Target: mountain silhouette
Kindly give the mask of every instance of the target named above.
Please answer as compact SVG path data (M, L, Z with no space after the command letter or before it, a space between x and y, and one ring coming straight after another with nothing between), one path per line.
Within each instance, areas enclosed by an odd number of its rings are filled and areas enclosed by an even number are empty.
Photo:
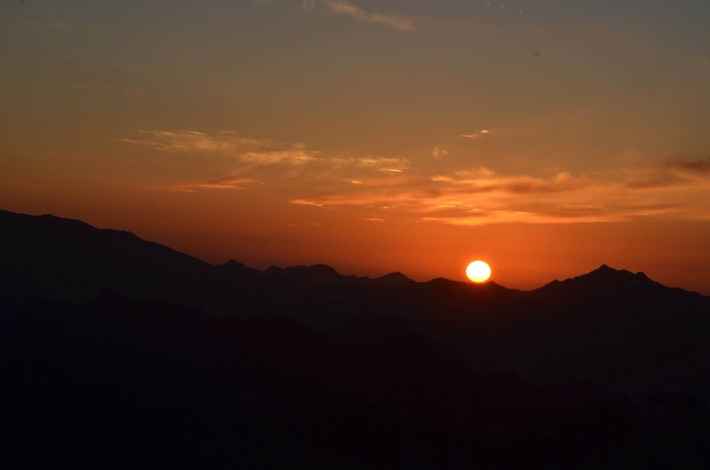
M28 216L0 210L0 248L3 262L0 268L0 296L15 301L39 300L87 303L109 290L134 301L161 299L220 316L247 318L262 312L273 312L324 332L339 328L358 318L385 319L394 316L404 318L414 328L455 347L478 370L511 370L534 382L549 385L588 377L610 386L633 390L638 383L673 386L675 382L710 397L705 378L686 366L698 361L691 353L708 351L704 337L709 327L710 298L682 290L662 286L641 273L617 270L604 265L589 273L562 281L555 281L530 292L508 289L493 282L477 285L440 278L418 283L397 272L376 279L342 275L329 266L321 265L255 270L233 260L223 265L213 265L123 231L100 230L82 222L49 216Z
M80 221L49 216L32 216L0 210L0 253L4 261L0 267L0 295L14 300L39 299L81 303L90 301L107 289L136 300L165 299L219 314L247 316L264 310L291 311L314 301L314 289L321 291L323 287L337 287L354 289L395 287L409 283L409 279L399 273L393 273L378 279L340 275L333 268L323 265L293 267L284 269L273 267L263 272L251 269L233 260L223 265L216 266L155 243L143 240L128 232L112 230L100 230Z
M592 272L525 292L490 282L479 285L442 279L418 283L397 272L376 279L343 275L325 264L256 270L233 260L216 266L122 231L100 230L76 220L0 212L0 375L13 378L0 391L4 434L14 436L8 445L32 467L76 460L79 446L84 464L111 461L124 468L139 460L152 467L191 468L198 466L256 468L313 467L362 468L706 468L710 462L710 376L709 372L710 298L656 283L643 274L601 266Z

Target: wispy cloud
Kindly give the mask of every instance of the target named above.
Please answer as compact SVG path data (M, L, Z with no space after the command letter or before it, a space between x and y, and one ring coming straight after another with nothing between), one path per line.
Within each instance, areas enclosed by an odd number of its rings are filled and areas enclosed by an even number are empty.
M187 184L183 182L171 184L170 189L188 190L207 189L240 188L242 184L255 181L272 182L287 179L297 179L311 185L332 179L358 181L366 176L381 172L392 173L402 173L410 168L409 160L404 157L385 157L369 155L350 156L341 154L328 154L319 150L311 149L299 142L285 142L269 139L245 137L234 131L221 131L210 133L194 130L139 130L136 136L121 139L124 143L143 147L156 152L197 157L207 165L222 166L214 170L229 173L228 177L205 182L200 181Z
M432 174L412 164L407 157L367 155L350 155L309 148L302 143L247 137L232 131L205 132L194 130L142 130L123 142L163 153L194 157L201 167L201 173L215 176L196 181L180 181L167 184L165 189L187 192L202 190L277 190L290 204L322 208L363 209L357 216L390 219L381 212L411 219L460 225L478 225L498 223L557 223L610 222L657 216L710 220L710 158L679 156L653 162L641 160L630 166L610 170L584 173L558 171L547 174L506 174L484 167L472 168ZM435 147L431 157L446 155L445 150Z
M284 150L271 150L253 151L241 153L238 158L241 162L258 165L270 165L285 164L291 166L303 165L317 161L319 152L307 150L299 146Z
M122 142L147 147L160 152L227 157L242 164L241 169L275 165L292 166L303 165L318 160L320 152L306 149L302 143L279 142L269 139L263 139L244 137L233 131L220 131L213 133L209 133L193 130L140 130L137 138L123 138Z
M535 121L527 122L527 125L519 127L497 128L484 128L465 132L459 135L460 138L467 139L480 139L494 137L503 137L529 135L538 132L540 123Z
M412 18L396 13L380 13L367 11L350 2L343 0L302 0L302 8L307 11L314 10L317 4L321 4L325 6L331 14L345 16L357 21L373 24L377 24L389 27L402 32L410 32L415 31L416 27L415 22Z
M687 175L695 175L710 176L710 158L707 157L703 158L694 158L678 156L666 159L662 162L662 166L668 169L680 172Z
M303 205L308 206L323 207L325 204L310 200L304 199L295 199L288 202L292 203L290 204Z
M445 149L437 147L435 147L435 148L431 150L431 156L435 159L439 159L448 156L449 152Z
M581 176L573 176L567 172L560 172L549 178L543 178L527 176L501 176L487 168L483 167L478 169L458 171L451 176L438 176L432 177L432 181L440 183L446 183L467 193L476 193L497 192L517 194L546 193L555 193L580 189L590 184L587 177Z
M204 182L197 182L179 183L174 185L174 189L181 192L193 192L200 189L242 189L247 185L255 184L258 181L252 178L234 177L226 177Z
M248 148L263 148L273 145L272 141L265 139L246 138L233 131L222 131L212 134L194 130L138 130L137 137L121 139L124 142L153 148L160 151L167 152L212 153L219 153L241 151Z
M385 157L364 156L360 157L332 157L327 160L334 165L343 167L350 166L361 168L375 168L384 171L388 171L401 172L409 168L409 163L408 159L401 157Z
M467 139L475 139L489 135L493 132L487 129L482 129L478 131L468 132L460 135L460 137Z
M275 165L284 164L290 166L313 164L327 165L331 167L345 167L378 169L401 172L409 167L409 159L402 157L383 157L366 155L360 156L327 155L318 150L309 149L301 142L285 142L269 139L243 137L239 133L225 130L211 133L194 130L139 130L136 137L125 138L121 139L124 143L146 147L160 152L202 155L210 155L232 156L236 160L249 166L258 165Z
M710 158L673 157L662 160L660 163L651 165L647 164L642 164L625 170L627 177L627 184L630 188L637 189L649 189L685 185L704 179L710 178Z
M707 159L676 158L642 166L594 174L575 174L568 172L559 172L545 177L526 175L503 175L487 168L458 171L451 174L426 177L413 176L353 186L345 193L309 199L312 205L361 207L382 209L395 206L401 211L421 220L459 225L481 225L497 223L553 223L616 222L640 217L667 216L701 219L710 219L710 172ZM661 181L671 181L665 184L643 185L637 184L648 172ZM705 195L705 202L697 196L698 190Z

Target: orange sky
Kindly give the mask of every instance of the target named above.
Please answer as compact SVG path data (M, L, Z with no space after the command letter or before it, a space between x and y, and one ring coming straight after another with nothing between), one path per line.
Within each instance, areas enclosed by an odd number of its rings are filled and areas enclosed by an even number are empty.
M379 275L398 270L419 280L440 276L463 280L466 262L479 257L490 261L496 281L509 287L530 288L590 270L603 263L645 273L660 282L710 294L710 87L710 34L705 24L710 12L707 1L686 0L675 3L627 1L610 7L579 1L443 2L342 0L213 2L180 6L164 1L93 5L48 1L6 3L0 6L0 58L9 66L0 81L0 208L78 218L99 226L124 229L217 263L233 258L255 267L325 262L348 274Z

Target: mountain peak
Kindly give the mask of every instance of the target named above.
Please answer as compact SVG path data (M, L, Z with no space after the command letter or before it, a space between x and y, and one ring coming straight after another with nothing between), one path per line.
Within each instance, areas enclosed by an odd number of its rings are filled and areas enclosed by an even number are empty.
M390 273L389 273L379 278L379 279L383 280L400 281L412 281L412 279L411 279L402 273L398 271Z
M616 269L611 267L606 264L603 264L596 269L586 274L582 275L583 276L595 274L601 275L602 274L606 275L625 274L632 274L631 272L625 269Z
M388 286L398 286L413 282L415 282L409 278L405 275L398 271L389 273L381 277L374 279L374 281L381 285Z
M320 286L334 284L344 282L347 278L338 273L333 267L323 264L309 265L311 266L301 265L282 268L271 266L265 273L270 276L274 276L278 278L286 279L297 284L315 286Z
M254 275L258 273L258 271L247 266L242 263L237 261L231 258L227 263L216 266L219 268L233 275L242 276L247 276Z
M636 281L645 281L653 283L653 282L645 273L640 271L635 273L625 269L620 270L612 268L603 263L600 267L584 275L578 276L578 278L590 277L605 278L612 280L621 280L625 279L629 280L633 279Z
M555 280L537 290L541 292L547 291L572 293L576 294L585 293L587 294L606 293L619 290L641 290L654 289L660 287L660 285L647 277L643 272L634 273L625 269L615 269L603 263L600 267L585 274L566 279L562 281Z
M325 264L316 264L314 265L303 265L288 267L282 270L286 272L301 273L307 273L312 275L333 277L331 276L341 276L333 267Z

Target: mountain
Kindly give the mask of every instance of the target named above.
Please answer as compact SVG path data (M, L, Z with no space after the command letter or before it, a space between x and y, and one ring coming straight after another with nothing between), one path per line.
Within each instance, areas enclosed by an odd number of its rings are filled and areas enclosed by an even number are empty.
M330 266L321 265L255 270L233 260L223 265L213 265L123 231L97 229L83 222L49 216L32 216L0 211L0 258L0 297L21 302L33 299L87 303L108 291L136 301L159 299L220 316L247 318L262 312L271 312L325 332L339 329L356 319L404 318L411 327L456 348L471 365L481 371L510 370L535 383L551 386L575 380L593 379L607 386L630 390L647 387L686 388L710 396L706 378L696 373L697 353L709 351L704 337L710 329L710 298L658 284L643 274L602 266L592 272L526 292L506 288L493 282L477 285L441 279L418 283L397 272L376 279L341 275Z
M710 364L710 298L654 282L645 275L603 266L589 273L524 292L490 282L480 285L441 279L418 283L397 272L378 278L346 276L325 265L254 270L236 261L213 265L122 231L100 230L77 220L0 212L0 375L13 378L0 388L0 425L10 439L5 445L29 466L108 462L124 468L139 461L156 468L230 467L247 468L325 467L334 468L707 468L710 463Z
M328 318L330 298L318 299L317 292L328 286L355 289L345 296L355 298L362 288L385 288L403 285L411 281L398 273L375 279L342 276L332 268L324 265L291 267L284 269L273 267L263 272L251 269L233 260L223 265L215 266L161 245L143 240L128 232L95 228L80 221L60 218L49 215L33 216L0 211L0 256L4 260L0 267L0 296L20 301L32 298L79 303L89 302L107 289L136 300L162 299L180 303L215 314L247 316L264 311L298 312L305 305L312 306L316 303L324 324L343 320L334 315Z

